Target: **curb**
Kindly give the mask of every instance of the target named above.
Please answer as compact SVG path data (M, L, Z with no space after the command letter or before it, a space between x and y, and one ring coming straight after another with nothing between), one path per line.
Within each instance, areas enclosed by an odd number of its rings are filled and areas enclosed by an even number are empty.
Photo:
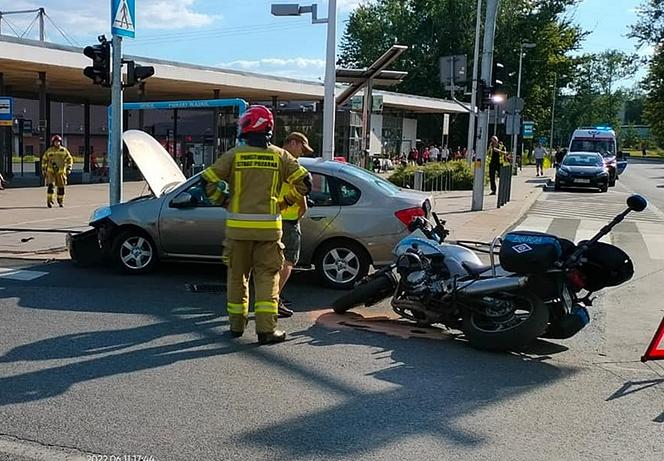
M501 235L502 237L506 231L518 223L543 193L546 187L546 185L535 187L524 203L518 215L502 230Z

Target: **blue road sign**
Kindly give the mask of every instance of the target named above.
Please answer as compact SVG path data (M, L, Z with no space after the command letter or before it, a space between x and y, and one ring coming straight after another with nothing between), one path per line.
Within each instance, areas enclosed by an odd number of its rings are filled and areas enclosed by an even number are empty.
M534 136L534 122L528 121L524 121L522 124L523 133L522 135L524 139L532 139Z
M135 0L111 0L111 29L113 35L126 36L126 37L135 38L135 21L136 17L135 12Z
M13 98L9 97L0 97L0 126L13 126Z

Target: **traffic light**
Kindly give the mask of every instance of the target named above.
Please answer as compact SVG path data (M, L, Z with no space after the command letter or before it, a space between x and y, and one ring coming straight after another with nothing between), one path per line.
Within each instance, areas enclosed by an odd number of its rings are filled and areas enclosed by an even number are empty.
M481 111L489 108L493 104L492 97L493 94L491 86L486 84L485 80L479 80L478 85L478 105Z
M126 83L123 87L131 87L142 82L148 78L154 75L154 67L150 66L144 66L138 65L133 61L125 61L127 64L127 79Z
M83 54L92 60L92 66L86 67L83 71L84 75L91 79L93 83L105 87L111 87L111 61L110 44L104 35L100 35L98 38L100 45L88 46L84 48Z

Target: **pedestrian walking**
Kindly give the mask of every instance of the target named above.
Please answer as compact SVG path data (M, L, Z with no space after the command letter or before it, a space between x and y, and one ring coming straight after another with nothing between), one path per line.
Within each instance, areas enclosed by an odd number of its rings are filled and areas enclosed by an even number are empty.
M490 195L496 195L497 188L496 181L496 177L499 173L501 165L505 162L507 155L505 147L499 140L497 136L492 136L486 157L489 158L489 172L491 192Z
M558 149L555 155L555 158L556 168L559 168L562 163L567 152L567 149L563 148L562 149Z
M547 152L539 142L534 149L534 155L536 166L536 176L543 176L543 167L544 159L547 154Z
M62 145L62 138L58 134L51 137L51 146L43 153L41 167L42 175L45 179L45 183L47 187L47 207L51 209L54 204L54 196L57 187L57 202L60 207L64 206L65 189L68 177L72 170L73 164L73 158L67 148Z
M187 177L191 177L193 175L194 159L194 153L191 147L189 147L186 154L185 153L184 162L184 172Z
M301 246L301 237L300 220L307 211L307 198L303 196L299 201L281 212L283 228L283 234L281 240L284 247L284 255L285 261L279 275L279 300L278 313L280 317L289 317L293 315L293 311L288 307L292 304L282 296L284 287L288 281L292 273L293 268L297 265L299 259ZM286 137L283 147L296 159L306 154L311 154L314 150L310 147L308 139L303 133L297 132L293 132ZM282 188L280 198L282 198L289 193L292 188L289 184L285 184Z
M274 122L272 112L262 105L249 107L239 120L239 138L245 142L223 154L214 164L202 172L202 178L207 182L206 191L212 202L221 203L227 193L229 200L223 261L228 265L227 306L231 337L241 337L248 321L249 299L248 279L253 276L255 292L255 326L259 344L267 344L285 341L286 333L277 329L279 297L279 273L285 260L281 242L283 226L281 212L298 203L311 189L311 176L287 151L270 144ZM286 183L291 188L282 196L280 192Z
M447 162L449 160L450 154L450 150L448 146L446 144L441 150L441 157L443 162Z
M440 162L441 160L441 152L439 148L435 145L433 145L430 150L430 156L432 161Z

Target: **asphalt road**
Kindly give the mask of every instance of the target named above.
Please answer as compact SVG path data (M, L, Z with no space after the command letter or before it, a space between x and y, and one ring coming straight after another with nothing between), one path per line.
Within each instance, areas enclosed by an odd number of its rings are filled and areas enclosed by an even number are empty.
M327 308L339 293L319 287L309 274L299 274L287 291L298 311L293 318L280 322L290 333L290 342L259 348L251 331L239 340L229 339L223 307L223 269L214 265L171 265L150 276L126 277L104 268L78 269L65 262L32 263L18 260L0 260L0 449L0 459L92 459L86 454L141 455L160 460L381 460L500 459L519 460L660 459L664 450L664 367L656 363L642 364L638 361L664 311L663 256L656 250L664 216L653 210L625 223L610 239L630 252L638 271L633 281L601 295L593 312L593 323L575 338L565 341L541 341L522 354L497 354L474 351L454 332L423 330L382 317L390 313L386 303L351 316L335 316ZM583 237L623 205L629 187L644 192L656 205L664 196L649 168L631 165L615 189L606 194L575 192L545 193L519 225L549 229L569 237ZM198 284L205 292L191 292L190 284Z

